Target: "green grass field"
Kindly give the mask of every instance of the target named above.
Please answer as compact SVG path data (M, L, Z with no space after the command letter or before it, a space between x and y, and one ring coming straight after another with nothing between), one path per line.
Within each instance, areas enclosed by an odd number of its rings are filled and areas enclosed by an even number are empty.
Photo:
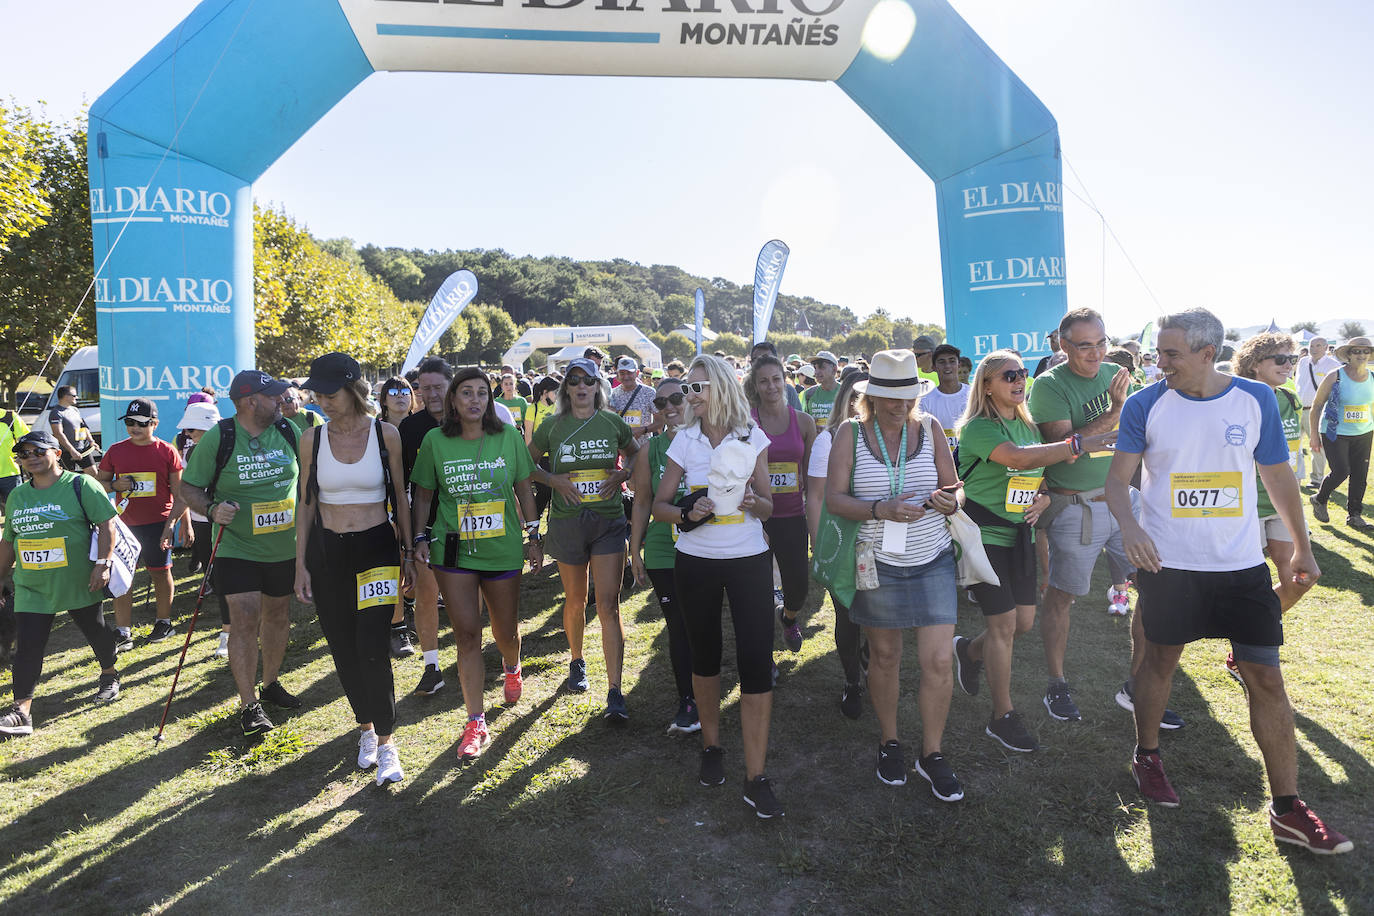
M986 688L975 698L956 692L944 749L965 784L965 802L941 804L914 773L905 787L886 787L873 777L877 732L871 709L853 723L837 711L841 674L833 649L830 606L813 592L801 653L780 651L769 768L788 813L784 821L760 822L744 803L736 692L727 697L723 733L730 781L721 789L696 784L699 741L664 734L675 707L663 625L648 589L626 595L628 727L613 730L600 720L605 678L595 623L587 631L592 694L557 695L567 662L556 573L525 576L522 610L527 688L514 708L500 708L499 657L487 642L488 704L494 743L476 763L460 767L454 754L463 723L450 634L440 637L448 687L428 699L408 695L423 670L419 655L395 664L404 782L381 790L354 766L356 734L318 626L308 609L297 607L282 683L306 701L296 715L270 711L280 728L251 752L240 737L228 665L212 658L218 611L201 615L162 746L152 742L192 606L194 582L180 578L179 636L120 656L124 695L108 708L91 705L98 668L74 625L56 627L34 708L36 733L0 745L0 906L11 912L405 912L497 910L628 912L862 912L1045 913L1374 912L1374 696L1370 610L1374 541L1337 524L1315 532L1324 579L1288 616L1284 665L1297 718L1302 793L1316 811L1358 844L1350 855L1321 858L1273 843L1264 813L1269 795L1240 689L1223 671L1224 643L1199 643L1186 650L1170 702L1189 725L1164 737L1164 760L1184 804L1177 810L1146 809L1128 774L1132 719L1112 701L1128 664L1128 623L1107 616L1103 575L1074 612L1068 668L1085 721L1053 723L1042 708L1043 660L1038 629L1017 643L1012 695L1046 748L1031 756L1005 753L982 733L990 711ZM909 639L901 709L903 738L916 738L919 680ZM971 635L982 625L977 608L961 605L960 632ZM146 635L152 614L136 605L136 635ZM0 693L8 703L11 677L3 673Z

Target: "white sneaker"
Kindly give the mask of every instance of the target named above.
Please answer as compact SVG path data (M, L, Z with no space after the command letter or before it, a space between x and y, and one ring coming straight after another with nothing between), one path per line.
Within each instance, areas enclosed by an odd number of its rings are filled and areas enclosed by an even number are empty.
M402 780L403 774L396 745L392 743L378 747L377 756L377 764L376 785L381 786L388 782L398 782Z
M379 752L377 735L374 729L369 729L360 733L357 764L360 769L369 769L378 763Z
M217 647L213 654L215 658L224 659L228 659L229 649L229 633L220 632L218 647Z
M1109 615L1114 616L1126 616L1129 612L1129 593L1125 590L1117 589L1114 585L1110 585L1108 591L1109 606L1108 611Z

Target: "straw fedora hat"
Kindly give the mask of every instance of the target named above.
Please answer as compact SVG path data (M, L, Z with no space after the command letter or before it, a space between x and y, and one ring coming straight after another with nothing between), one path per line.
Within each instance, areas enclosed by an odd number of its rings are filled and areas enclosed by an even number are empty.
M875 397L895 399L916 399L923 393L923 387L918 375L916 356L911 349L885 350L874 354L870 362L869 379L855 383L854 390Z
M1343 362L1349 361L1349 350L1353 347L1359 347L1367 349L1374 349L1374 345L1368 337L1358 336L1351 339L1341 346L1335 348L1335 356Z

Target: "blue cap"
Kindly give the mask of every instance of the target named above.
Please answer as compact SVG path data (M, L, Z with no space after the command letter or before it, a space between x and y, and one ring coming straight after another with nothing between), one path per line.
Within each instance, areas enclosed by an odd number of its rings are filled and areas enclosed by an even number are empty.
M574 369L579 369L589 376L599 378L600 376L599 368L594 360L583 358L575 358L568 363L565 376Z

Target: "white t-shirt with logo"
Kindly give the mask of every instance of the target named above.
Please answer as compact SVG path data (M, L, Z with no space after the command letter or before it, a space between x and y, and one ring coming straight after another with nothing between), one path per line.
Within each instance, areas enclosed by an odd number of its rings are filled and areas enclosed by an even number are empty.
M1329 352L1314 363L1310 356L1304 356L1298 361L1294 375L1301 401L1303 407L1311 407L1318 387L1329 373L1341 367L1342 363Z
M1265 383L1235 377L1221 394L1201 400L1185 396L1161 381L1132 395L1123 407L1116 451L1143 455L1140 523L1157 548L1162 566L1179 570L1230 571L1250 568L1264 563L1259 530L1255 465L1287 464L1288 454L1275 394Z
M725 559L751 557L769 550L761 521L746 509L740 509L735 515L716 518L691 530L680 532L677 542L678 551L694 556L711 559ZM675 434L666 456L684 469L685 482L690 490L707 487L713 448L697 423ZM768 448L770 440L761 428L753 426L746 441L753 448L756 456Z
M957 447L956 424L966 408L970 390L969 384L962 384L959 391L951 394L945 394L935 387L922 394L919 408L935 417L943 429L952 453Z

